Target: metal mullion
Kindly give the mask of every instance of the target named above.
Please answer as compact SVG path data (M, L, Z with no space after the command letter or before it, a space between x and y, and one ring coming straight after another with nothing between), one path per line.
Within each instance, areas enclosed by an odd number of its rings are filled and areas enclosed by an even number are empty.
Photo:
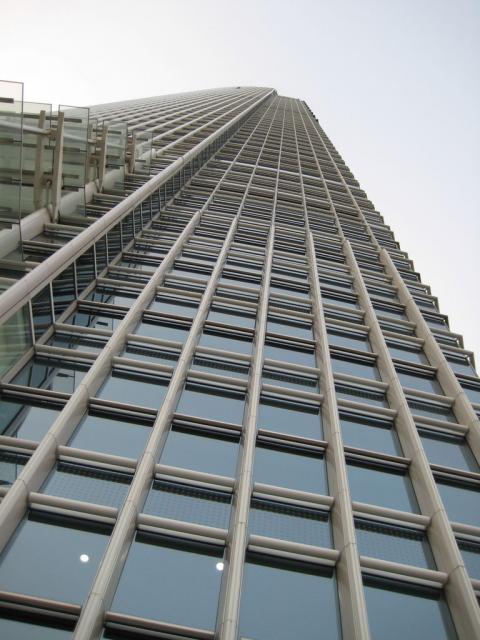
M356 281L358 295L364 310L369 325L372 344L377 346L379 368L382 376L388 380L389 385L388 396L390 406L397 410L396 427L404 453L410 458L409 473L421 511L430 518L430 525L428 529L429 539L436 562L440 569L448 574L448 580L444 590L459 637L466 640L475 636L480 626L480 612L467 570L455 540L453 532L419 436L416 426L374 310L362 275L349 241L344 241L345 254L350 265Z
M312 305L315 309L314 318L317 358L323 373L320 378L320 389L324 396L322 407L327 432L324 436L328 442L326 453L328 480L333 481L335 501L332 510L332 524L335 546L341 551L336 567L343 634L347 637L358 640L368 640L370 636L357 542L346 465L335 387L335 382L330 357L330 353L317 264L314 237L310 229L295 122L294 123L295 140L297 148L297 156L304 208L307 257L309 264ZM301 117L320 176L325 188L325 182L307 129Z

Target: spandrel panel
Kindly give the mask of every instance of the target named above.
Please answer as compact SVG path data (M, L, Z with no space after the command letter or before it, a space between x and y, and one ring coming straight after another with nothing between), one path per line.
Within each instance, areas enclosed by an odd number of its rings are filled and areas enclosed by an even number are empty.
M145 502L143 512L150 514L175 520L191 522L198 524L220 528L228 528L230 509L231 495L225 492L193 487L186 484L155 480Z
M125 474L103 470L85 465L59 462L54 469L43 486L40 492L50 495L64 497L69 499L120 508L126 496L132 476Z
M135 540L130 548L124 568L110 610L120 613L203 629L214 630L223 564L222 562L223 550L217 546L165 539L157 535L137 532Z
M426 536L424 532L399 526L389 525L361 519L355 519L356 537L360 554L393 562L412 565L430 569L436 569L431 549Z
M35 441L40 441L60 413L60 409L47 406L30 405L4 399L0 400L0 434L12 437Z
M316 640L320 637L326 640L339 640L341 636L341 626L338 608L336 583L332 571L312 568L280 561L275 564L253 559L246 562L241 602L240 621L240 638L258 638L264 640L291 640L296 637L305 640Z
M31 513L19 525L0 557L0 583L4 590L70 603L81 604L87 596L106 546L110 530L107 526L90 523L86 520Z
M121 418L115 419L91 414L84 417L75 431L69 443L71 447L131 458L138 458L143 451L147 440L151 433L151 426L127 421Z
M249 520L249 533L311 545L323 547L332 547L331 531L328 513L317 510L298 507L262 499L252 499Z
M417 587L406 588L392 581L376 582L367 579L364 586L370 630L373 640L382 640L387 637L391 640L403 640L407 637L411 640L423 640L430 638L437 640L453 640L457 638L448 608L441 591Z
M238 452L238 444L234 439L220 438L198 432L194 432L172 429L169 434L159 462L166 465L230 477L234 477Z

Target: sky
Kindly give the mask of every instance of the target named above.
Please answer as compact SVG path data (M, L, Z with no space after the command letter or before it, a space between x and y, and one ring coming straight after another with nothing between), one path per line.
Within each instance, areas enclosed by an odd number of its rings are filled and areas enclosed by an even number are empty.
M480 369L480 311L479 270L480 207L477 189L480 173L480 1L461 0L225 0L107 0L58 1L18 0L2 5L0 48L0 78L25 82L25 100L78 106L223 86L252 85L275 87L279 94L304 99L401 244L440 303L441 312L449 315L451 330L463 334L466 348L476 351Z

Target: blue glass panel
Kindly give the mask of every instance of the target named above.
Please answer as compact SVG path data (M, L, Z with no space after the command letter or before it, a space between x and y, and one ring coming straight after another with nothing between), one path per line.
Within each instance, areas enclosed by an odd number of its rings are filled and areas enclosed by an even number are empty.
M97 394L97 397L132 405L138 405L146 407L157 408L162 404L167 390L169 381L153 375L137 374L115 371L114 370L106 380Z
M73 393L89 369L90 365L61 361L37 356L31 359L14 378L12 382L16 384L66 393Z
M29 459L29 456L7 452L0 452L0 485L9 485L13 483L23 470Z
M262 398L259 405L257 428L262 429L311 438L316 439L322 439L323 433L320 409L297 403L278 400L269 400Z
M390 422L379 420L369 416L362 417L351 414L340 413L340 417L343 440L345 445L354 447L367 449L393 455L402 455L400 444L392 423Z
M138 458L143 451L147 440L151 433L151 426L147 424L140 424L122 420L117 420L95 415L86 415L79 424L69 443L72 447L132 458Z
M214 629L220 587L223 549L209 545L177 542L173 539L168 540L155 535L139 532L130 549L122 575L111 607L113 611L203 629Z
M55 420L59 413L60 409L42 406L26 405L11 401L0 400L0 434L29 440L38 441L43 437Z
M238 451L238 443L232 439L220 438L198 432L192 432L175 429L170 432L160 458L161 464L232 477L234 476Z
M0 617L0 636L6 640L66 640L72 638L72 631L59 628L55 628L39 622L30 621L28 622L14 618Z
M279 562L274 565L264 561L252 559L246 563L241 603L240 624L240 638L268 640L290 640L297 638L304 640L339 640L341 636L341 628L338 607L336 585L332 572Z
M90 588L107 543L111 528L76 519L51 515L36 514L32 513L20 524L0 557L0 582L3 589L14 592L72 603L82 604Z
M457 540L466 568L471 578L479 580L480 578L480 542L464 540Z
M411 640L453 640L457 638L447 605L441 591L419 587L405 587L392 581L383 581L379 583L372 580L365 580L365 593L370 629L373 640L403 640L407 638Z
M314 350L303 350L299 348L290 348L286 345L282 346L278 344L271 344L267 342L264 348L264 356L266 359L270 359L308 366L312 367L316 366Z
M254 481L267 484L298 490L328 495L327 479L324 456L319 455L310 455L282 449L257 446L255 454Z
M176 412L198 417L241 424L243 420L243 416L245 400L244 395L236 392L221 389L204 385L199 385L188 383L185 388L182 394Z
M466 440L463 436L432 431L418 427L418 431L426 454L430 463L435 464L443 465L468 471L480 472L480 468Z
M350 491L352 500L398 510L418 513L418 506L412 486L407 474L363 465L348 461L347 467Z
M453 481L448 483L437 480L437 485L448 516L451 521L456 522L465 523L480 527L480 491L478 487Z
M336 354L332 354L331 359L332 366L334 373L346 374L376 380L380 380L380 375L375 364L342 357L337 356Z

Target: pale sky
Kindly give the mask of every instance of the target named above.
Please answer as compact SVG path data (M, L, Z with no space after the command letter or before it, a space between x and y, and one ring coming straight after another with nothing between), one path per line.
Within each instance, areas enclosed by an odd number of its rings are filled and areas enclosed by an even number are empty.
M475 351L480 369L480 322L478 241L480 236L479 200L477 193L480 171L480 1L461 0L245 0L112 0L50 1L18 0L2 3L0 30L0 78L25 82L25 99L80 106L220 86L255 85L275 87L280 94L301 98L308 103L333 142L422 275L440 301L440 310L449 316L452 330L464 335L466 347Z

